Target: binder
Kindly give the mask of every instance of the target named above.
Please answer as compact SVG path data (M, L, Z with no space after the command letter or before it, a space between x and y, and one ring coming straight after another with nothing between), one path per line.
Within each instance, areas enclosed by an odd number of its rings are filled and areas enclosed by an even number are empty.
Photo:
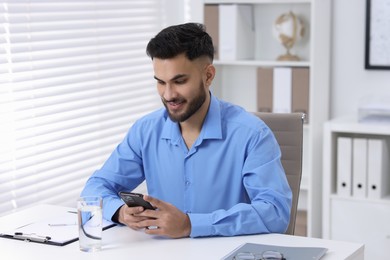
M291 113L292 85L291 87L292 77L292 69L290 68L276 67L278 68L274 68L273 77L273 102L272 100L273 107L272 111L275 113Z
M261 67L257 69L257 104L258 112L272 112L272 107L273 107L272 103L273 97L273 68L267 68Z
M219 7L219 56L220 60L229 60L250 59L254 59L254 42L255 38L254 21L253 9L252 5L244 4L221 4Z
M352 138L348 137L337 137L337 162L336 166L337 170L337 195L348 197L352 195L352 186L351 188L352 180Z
M79 235L78 231L77 218L77 211L68 211L66 213L39 221L22 225L15 229L4 231L0 231L0 237L30 242L41 243L49 245L62 246L69 244L78 240ZM116 225L113 223L103 219L103 231ZM28 219L28 216L25 217Z
M204 5L204 24L206 28L206 30L211 37L213 42L214 50L214 59L219 59L219 6L215 4L208 4Z
M318 260L325 255L328 249L323 247L302 247L280 246L262 244L250 243L246 243L241 245L224 257L223 256L222 260L234 260L236 255L240 253L244 253L261 254L267 251L273 251L280 252L283 256L284 259L299 259L304 260L302 259ZM250 259L249 257L244 259Z
M390 189L390 185L389 158L389 151L388 142L384 139L368 139L368 197L374 199L379 199L389 194Z
M352 164L353 165L352 169L353 177L352 175L353 186L352 191L353 197L360 198L367 198L367 138L353 138L353 146L352 144L353 149Z
M302 67L300 68L292 68L292 112L300 112L306 114L305 121L308 124L309 116L309 98L310 72L309 68Z

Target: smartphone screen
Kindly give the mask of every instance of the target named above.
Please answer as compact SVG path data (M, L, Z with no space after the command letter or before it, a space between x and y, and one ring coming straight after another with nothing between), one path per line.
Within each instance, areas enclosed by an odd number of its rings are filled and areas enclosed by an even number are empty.
M128 192L121 191L120 193L119 191L119 195L124 202L130 207L141 206L145 209L149 209L154 210L155 208L148 202L143 199L143 194Z

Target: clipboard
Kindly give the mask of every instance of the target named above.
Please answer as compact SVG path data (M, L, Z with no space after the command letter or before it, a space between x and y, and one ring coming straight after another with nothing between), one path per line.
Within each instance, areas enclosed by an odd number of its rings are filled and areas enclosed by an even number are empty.
M77 211L70 210L62 214L35 222L26 224L16 228L3 232L0 231L0 237L28 242L32 242L58 246L64 246L78 240L79 238L79 234L77 222ZM103 231L116 225L115 223L103 219Z

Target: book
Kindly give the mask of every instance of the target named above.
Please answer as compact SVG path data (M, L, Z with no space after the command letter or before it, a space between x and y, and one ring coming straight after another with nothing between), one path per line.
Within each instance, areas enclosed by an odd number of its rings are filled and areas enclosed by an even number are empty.
M374 199L380 199L389 194L390 190L389 161L388 163L389 153L389 145L386 139L379 139L369 138L368 141L368 164L367 168L368 182L368 197Z
M257 111L262 112L272 112L273 104L272 105L273 95L273 68L263 67L261 67L257 69Z
M275 251L281 253L285 259L292 260L318 260L322 258L326 253L328 249L321 247L302 247L280 246L262 244L250 243L246 243L241 245L224 257L223 256L222 260L233 260L237 254L242 253L250 253L261 254L267 251Z
M291 104L292 98L292 89L291 85L292 81L292 68L288 67L275 67L273 74L273 102L272 100L273 110L272 108L273 113L291 113L292 103Z
M249 60L254 58L254 43L255 35L253 6L248 4L221 4L219 7L219 58L221 60L235 60L240 59Z
M352 156L352 191L353 197L360 198L367 198L367 138L353 138L353 142L352 147L353 147Z
M302 67L300 68L292 68L292 112L301 112L306 114L305 123L308 123L309 117L309 100L310 78L310 72L309 68Z
M352 195L352 137L338 137L337 140L337 179L337 195L348 197Z
M212 39L214 48L214 59L219 59L219 6L214 4L206 4L204 7L204 24L206 28L206 30Z

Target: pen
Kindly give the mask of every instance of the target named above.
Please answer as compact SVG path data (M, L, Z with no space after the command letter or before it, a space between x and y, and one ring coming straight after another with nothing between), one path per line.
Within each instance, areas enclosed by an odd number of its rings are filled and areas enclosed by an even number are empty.
M53 224L47 224L50 226L69 226L76 225L76 223L57 223L59 224L55 223Z
M52 226L67 226L76 225L76 223L54 223L50 224L50 223L47 225ZM71 210L67 211L68 213L77 214L77 211L74 211Z
M15 232L13 237L17 239L23 240L28 242L32 241L37 242L46 242L52 238L48 236L41 236L34 233L28 234L27 234L20 232Z

